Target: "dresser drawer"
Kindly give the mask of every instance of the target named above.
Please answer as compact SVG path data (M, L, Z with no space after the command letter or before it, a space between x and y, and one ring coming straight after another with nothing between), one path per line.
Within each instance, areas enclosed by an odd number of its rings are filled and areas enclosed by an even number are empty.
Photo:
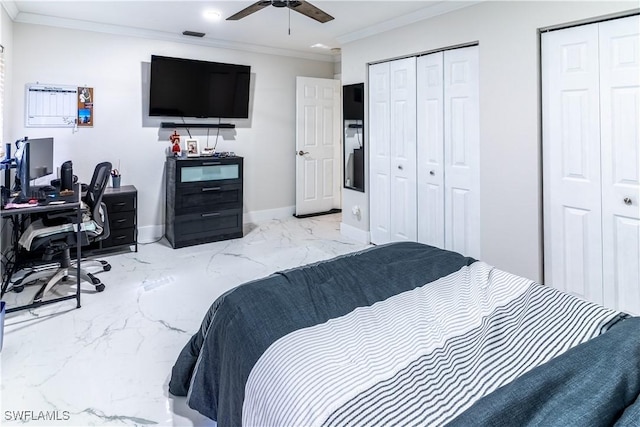
M110 214L125 211L135 211L135 198L130 195L111 195L106 198L102 197L107 209L109 216Z
M232 209L230 210L218 211L196 214L184 215L176 218L175 225L175 229L176 239L183 240L190 240L196 238L203 238L209 236L242 231L242 209Z
M242 184L218 185L205 185L200 184L182 188L175 196L175 203L176 215L204 212L208 210L221 210L241 207L242 199Z
M120 212L108 213L110 230L114 231L112 230L127 228L131 228L135 226L135 211L126 211L124 212Z
M102 248L105 248L115 246L125 245L129 244L132 245L136 243L136 235L135 230L137 229L133 228L119 229L111 229L109 237L106 239L101 241Z

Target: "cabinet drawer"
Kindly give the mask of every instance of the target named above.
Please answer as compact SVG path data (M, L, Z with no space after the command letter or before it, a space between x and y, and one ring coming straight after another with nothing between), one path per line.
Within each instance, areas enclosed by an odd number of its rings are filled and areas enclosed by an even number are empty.
M111 196L107 198L103 198L103 201L107 207L107 210L110 216L113 213L124 211L133 211L135 208L135 199L130 195L120 195L116 196Z
M203 212L209 210L221 210L240 207L242 200L242 184L222 185L198 185L181 189L176 195L175 205L176 215Z
M231 210L211 212L198 214L184 215L176 219L175 226L175 231L176 239L183 240L190 240L196 238L201 238L219 234L225 234L242 230L242 213L241 209L233 209Z
M200 160L202 161L179 162L177 170L176 183L178 187L182 187L191 183L206 183L215 185L224 183L241 182L242 168L241 164L234 162L230 162L226 160Z
M122 245L135 244L135 228L127 228L125 229L120 229L110 230L110 234L108 238L102 241L102 246L103 248Z
M129 228L135 226L135 211L126 211L124 212L117 212L108 214L109 218L109 226L112 231L118 229Z

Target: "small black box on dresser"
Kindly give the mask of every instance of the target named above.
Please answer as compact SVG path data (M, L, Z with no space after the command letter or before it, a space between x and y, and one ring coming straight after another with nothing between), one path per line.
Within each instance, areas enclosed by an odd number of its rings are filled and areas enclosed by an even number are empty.
M166 199L165 236L173 248L177 248L216 241L242 237L243 207L243 157L218 158L214 157L167 157L166 166Z

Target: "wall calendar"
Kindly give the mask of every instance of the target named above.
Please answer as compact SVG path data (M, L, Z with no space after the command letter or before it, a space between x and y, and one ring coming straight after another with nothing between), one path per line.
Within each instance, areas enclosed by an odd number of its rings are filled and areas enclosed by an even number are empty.
M78 115L78 86L61 85L27 84L26 91L26 102L25 127L75 127Z

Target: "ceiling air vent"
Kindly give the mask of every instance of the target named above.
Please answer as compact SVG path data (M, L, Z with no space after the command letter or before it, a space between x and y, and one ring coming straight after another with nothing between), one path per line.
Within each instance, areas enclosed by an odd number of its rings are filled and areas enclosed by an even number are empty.
M197 37L201 38L205 36L205 33L197 32L193 31L189 31L187 30L188 31L183 31L182 35L188 36Z

